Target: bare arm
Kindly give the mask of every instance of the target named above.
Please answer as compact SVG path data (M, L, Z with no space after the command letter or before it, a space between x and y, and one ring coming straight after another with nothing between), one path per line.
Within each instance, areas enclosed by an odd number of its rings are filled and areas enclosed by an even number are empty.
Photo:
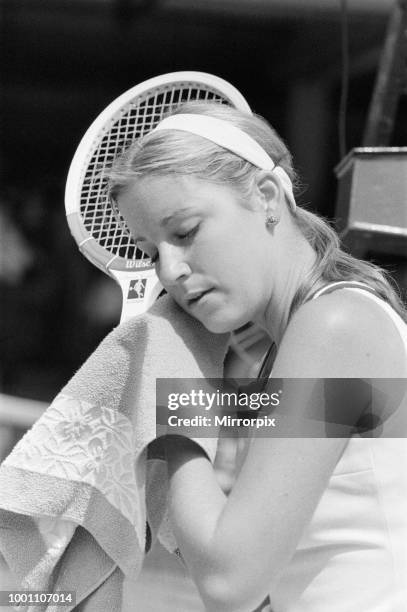
M260 604L292 557L305 526L309 522L339 458L347 443L345 438L314 439L300 438L254 438L250 444L245 462L230 496L226 498L216 482L212 467L200 449L189 441L170 450L170 504L175 534L182 552L209 612L247 612ZM287 329L273 371L275 377L320 378L373 377L398 375L394 370L395 360L400 359L402 347L398 345L398 337L385 316L380 326L387 339L378 338L377 327L381 314L358 302L356 312L353 300L345 300L338 312L336 296L329 300L319 300L303 307Z

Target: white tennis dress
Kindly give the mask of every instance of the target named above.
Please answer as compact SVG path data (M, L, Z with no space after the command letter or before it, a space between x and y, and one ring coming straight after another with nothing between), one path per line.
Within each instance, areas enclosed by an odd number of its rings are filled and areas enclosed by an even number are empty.
M356 436L352 437L336 468L292 559L275 588L269 593L272 612L407 612L407 404L404 396L404 411L401 406L385 423L382 438L372 438ZM367 296L388 314L402 337L406 351L406 379L407 375L407 326L395 311L380 298L361 288L350 288L346 282L347 290L360 292ZM333 283L314 295L314 299L330 288L341 283Z

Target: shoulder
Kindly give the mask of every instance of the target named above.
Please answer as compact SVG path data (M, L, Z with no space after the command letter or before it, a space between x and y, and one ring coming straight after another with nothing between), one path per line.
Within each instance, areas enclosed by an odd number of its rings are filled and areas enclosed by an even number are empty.
M343 289L310 301L299 308L288 325L280 346L273 371L275 376L310 377L396 377L405 375L406 351L398 330L388 313L368 296L351 290Z

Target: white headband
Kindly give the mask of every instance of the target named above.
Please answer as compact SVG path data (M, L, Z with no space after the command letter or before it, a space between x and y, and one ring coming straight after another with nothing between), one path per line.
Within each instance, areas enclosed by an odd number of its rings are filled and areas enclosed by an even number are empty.
M250 136L242 130L223 120L209 116L193 114L176 114L168 117L162 120L151 133L158 131L172 129L189 132L207 139L224 148L227 149L261 169L273 171L279 178L286 196L289 202L291 209L295 211L296 205L293 193L293 188L291 180L283 168L277 166L261 146Z

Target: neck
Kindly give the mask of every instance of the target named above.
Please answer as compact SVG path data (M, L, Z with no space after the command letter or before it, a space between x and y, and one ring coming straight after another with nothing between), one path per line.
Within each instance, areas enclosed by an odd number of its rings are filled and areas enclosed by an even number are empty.
M280 344L288 324L288 319L291 307L295 294L311 271L316 259L316 254L310 245L302 235L296 237L292 244L291 256L284 262L279 263L278 270L273 281L271 296L263 315L257 322L262 326L278 347Z

